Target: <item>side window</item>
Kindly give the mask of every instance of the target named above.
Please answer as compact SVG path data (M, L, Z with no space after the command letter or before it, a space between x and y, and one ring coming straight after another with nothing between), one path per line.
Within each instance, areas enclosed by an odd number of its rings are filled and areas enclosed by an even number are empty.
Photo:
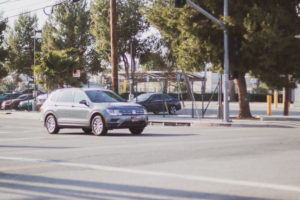
M59 97L59 92L57 91L53 93L50 98L50 101L55 102L56 102L58 95Z
M74 94L74 102L77 103L81 102L83 100L87 100L86 96L85 96L84 92L80 91L75 91Z
M73 91L71 90L63 90L65 91L61 91L60 94L60 95L57 100L59 102L68 103L73 102Z
M165 101L171 101L172 99L172 97L168 95L164 95Z
M155 95L152 99L153 102L162 101L162 96L160 95Z

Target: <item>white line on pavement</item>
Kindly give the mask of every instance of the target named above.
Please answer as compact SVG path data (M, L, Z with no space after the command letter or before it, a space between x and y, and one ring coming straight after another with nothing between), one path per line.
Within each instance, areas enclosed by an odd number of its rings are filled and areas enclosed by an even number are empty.
M214 183L221 184L227 184L240 186L260 188L278 190L288 191L295 192L300 192L300 187L294 186L274 184L256 182L248 181L243 181L227 179L215 178L205 177L201 176L183 175L163 172L159 172L140 170L114 167L98 165L91 164L73 163L61 161L52 160L36 159L28 158L10 157L6 157L0 156L0 160L8 160L25 162L48 163L55 164L63 166L72 167L91 169L96 170L111 171L116 172L136 174L145 175L165 177L176 178L197 181Z

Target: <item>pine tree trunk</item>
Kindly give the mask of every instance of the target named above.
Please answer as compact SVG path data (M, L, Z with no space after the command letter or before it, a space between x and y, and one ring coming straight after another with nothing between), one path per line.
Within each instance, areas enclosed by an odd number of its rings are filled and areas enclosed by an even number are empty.
M285 98L284 96L285 101L284 102L284 109L283 114L284 116L288 116L289 114L289 107L291 99L291 90L288 86L286 87L285 88L285 93L284 91Z
M238 93L239 109L239 118L243 119L248 118L252 118L252 116L250 110L249 101L247 93L247 89L246 85L245 74L239 74L239 76L237 80Z
M234 80L230 80L229 83L229 93L230 101L232 102L236 102L235 91L235 85Z
M163 93L167 93L168 91L168 80L166 79L162 80L164 81L163 89Z

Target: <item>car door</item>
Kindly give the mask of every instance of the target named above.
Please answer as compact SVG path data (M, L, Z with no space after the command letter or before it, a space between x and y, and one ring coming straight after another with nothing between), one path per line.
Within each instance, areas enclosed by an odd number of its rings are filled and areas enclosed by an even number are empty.
M91 109L88 105L88 99L86 95L83 91L79 90L74 90L74 101L72 107L72 113L73 119L75 124L79 126L89 126L89 118L91 110Z
M73 125L72 118L71 110L72 108L74 96L73 95L73 90L71 89L66 89L59 91L59 95L55 104L56 111L56 115L57 121L59 125Z
M161 95L160 94L156 94L154 95L153 95L149 103L149 111L155 112L155 111L159 112L163 111L163 99Z

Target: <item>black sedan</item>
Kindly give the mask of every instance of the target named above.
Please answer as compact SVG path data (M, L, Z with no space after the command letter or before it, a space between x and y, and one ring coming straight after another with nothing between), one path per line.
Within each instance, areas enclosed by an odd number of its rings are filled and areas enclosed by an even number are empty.
M145 107L148 112L152 112L155 114L159 114L157 113L162 112L166 111L170 114L176 114L176 111L181 109L181 105L179 100L167 94L155 93L146 93L138 96L134 99L135 102Z

